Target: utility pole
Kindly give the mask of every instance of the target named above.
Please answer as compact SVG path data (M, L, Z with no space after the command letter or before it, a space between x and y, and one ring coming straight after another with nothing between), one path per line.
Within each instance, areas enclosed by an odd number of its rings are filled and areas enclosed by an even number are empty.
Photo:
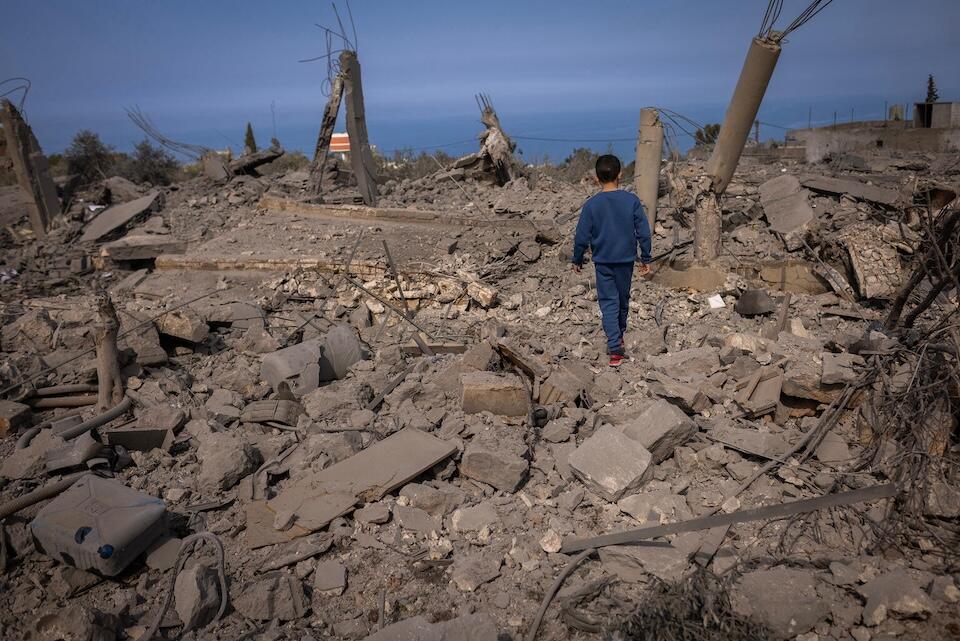
M808 106L808 129L812 129L812 106Z
M760 145L760 122L759 120L755 120L754 124L755 130L755 141L758 146Z
M664 136L663 127L657 110L653 108L643 108L640 113L638 137L635 155L634 183L635 191L643 206L652 232L656 219L659 185L659 177Z
M782 49L779 40L770 36L753 38L713 151L706 168L706 175L701 179L698 189L694 225L694 252L696 260L701 263L716 260L720 250L721 216L720 198L730 182L750 133L751 124L756 120L760 105Z

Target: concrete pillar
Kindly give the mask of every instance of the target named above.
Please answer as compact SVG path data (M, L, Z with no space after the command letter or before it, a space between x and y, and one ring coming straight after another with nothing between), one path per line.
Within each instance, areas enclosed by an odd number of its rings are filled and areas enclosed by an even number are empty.
M651 108L645 108L640 111L639 129L635 160L634 179L635 192L643 205L652 233L656 219L659 184L659 179L664 133L657 109Z
M15 106L8 100L3 100L0 106L0 124L2 124L6 143L6 153L11 158L18 183L28 200L28 215L36 237L41 240L46 237L51 218L58 214L60 205L56 193L56 189L49 171L49 165L30 127L22 118Z
M318 195L322 192L322 177L327 159L330 144L340 106L343 89L343 73L338 73L332 84L330 97L326 106L321 124L311 168L311 179L314 193Z
M730 182L743 150L781 51L780 43L754 38L749 49L738 81L729 105L713 152L707 165L707 173L712 179L712 190L718 195L722 195Z
M694 246L696 261L703 263L716 259L720 251L721 209L719 198L729 185L758 112L761 103L780 54L781 48L780 43L754 37L749 49L739 78L726 112L714 150L707 164L705 179L702 183L696 203L694 231Z
M369 206L376 206L378 195L375 163L369 144L362 89L360 64L354 51L345 51L340 55L341 71L343 75L346 105L346 123L350 141L351 162L361 195L365 204Z

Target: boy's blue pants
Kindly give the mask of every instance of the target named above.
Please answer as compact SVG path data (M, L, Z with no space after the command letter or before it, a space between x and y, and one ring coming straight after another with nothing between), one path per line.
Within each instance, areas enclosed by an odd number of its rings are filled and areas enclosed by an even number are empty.
M597 296L602 316L602 326L607 337L608 351L620 351L623 335L626 328L631 285L634 266L633 262L627 263L595 263Z

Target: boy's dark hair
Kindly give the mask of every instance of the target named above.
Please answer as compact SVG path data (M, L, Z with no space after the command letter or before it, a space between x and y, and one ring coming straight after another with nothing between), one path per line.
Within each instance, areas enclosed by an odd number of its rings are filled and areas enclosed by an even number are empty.
M609 154L598 156L595 167L596 174L601 183L609 183L616 182L621 170L621 162L616 156Z

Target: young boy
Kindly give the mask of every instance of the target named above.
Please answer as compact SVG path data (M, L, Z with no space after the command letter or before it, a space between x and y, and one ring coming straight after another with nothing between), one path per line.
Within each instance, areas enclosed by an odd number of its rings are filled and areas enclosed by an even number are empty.
M596 176L602 190L583 205L574 240L573 271L580 272L587 247L591 248L596 274L597 296L602 315L602 325L606 335L611 367L618 367L626 356L623 336L626 328L631 282L639 243L642 266L638 270L641 276L650 273L651 251L651 233L643 207L637 196L619 189L618 185L621 174L621 163L615 155L601 155L596 162Z

